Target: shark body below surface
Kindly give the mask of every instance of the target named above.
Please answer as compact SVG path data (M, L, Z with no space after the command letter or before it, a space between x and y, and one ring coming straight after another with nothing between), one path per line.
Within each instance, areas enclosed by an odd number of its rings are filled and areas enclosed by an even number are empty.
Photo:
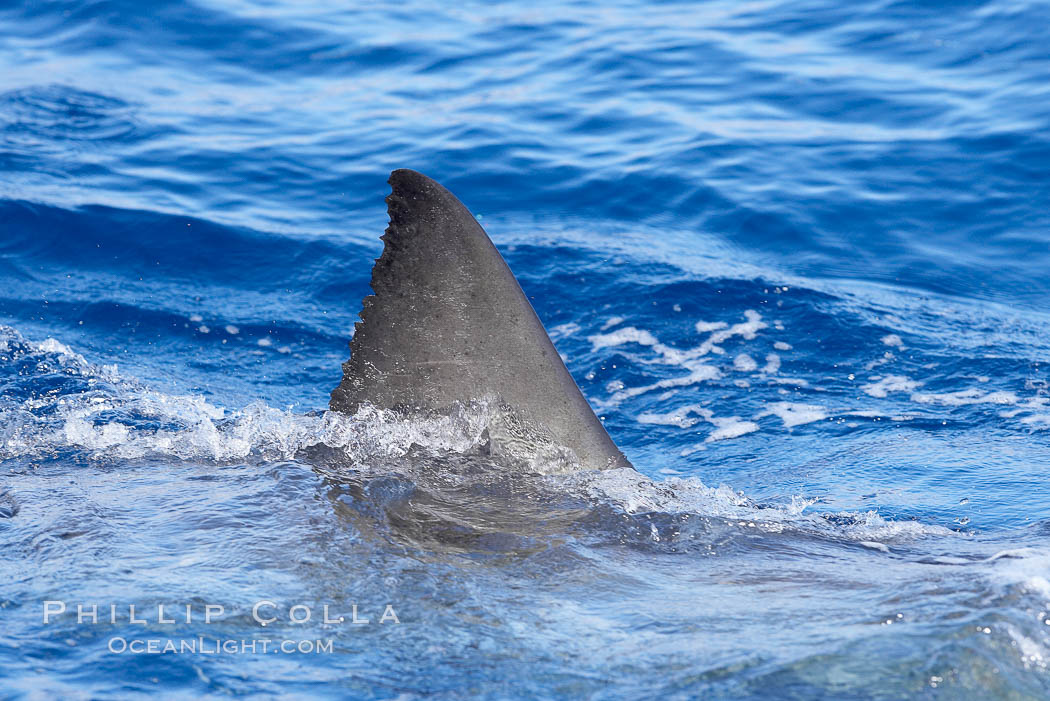
M474 216L454 195L429 177L404 168L390 174L391 193L387 198L390 223L383 237L385 248L373 267L371 284L374 294L366 298L350 344L351 357L343 366L343 379L331 394L330 410L353 414L361 405L411 412L440 411L458 403L495 398L505 410L506 420L490 428L489 447L494 453L523 455L540 447L571 450L570 464L582 470L632 467L603 427L572 378L512 272Z

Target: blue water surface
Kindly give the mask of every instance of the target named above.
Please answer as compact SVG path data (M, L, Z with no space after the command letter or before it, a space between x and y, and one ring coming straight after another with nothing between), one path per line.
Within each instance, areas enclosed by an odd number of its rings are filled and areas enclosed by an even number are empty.
M1049 5L1039 2L617 2L359 5L304 1L100 2L0 3L0 698L122 699L144 697L437 698L1040 699L1050 697L1050 97ZM510 264L588 399L638 471L542 475L494 470L475 455L492 408L473 404L429 420L325 414L381 243L390 170L411 167L440 180L476 214ZM147 654L111 651L113 639L331 640L330 653ZM324 623L322 605L347 615L355 604L369 624ZM272 601L279 620L263 628L249 614L257 601ZM192 621L157 622L160 605L193 609ZM76 604L99 606L99 623L77 622ZM44 623L46 600L65 601L69 611ZM296 604L313 610L310 622L288 620ZM205 624L205 605L222 604L225 612ZM378 622L389 604L400 622Z

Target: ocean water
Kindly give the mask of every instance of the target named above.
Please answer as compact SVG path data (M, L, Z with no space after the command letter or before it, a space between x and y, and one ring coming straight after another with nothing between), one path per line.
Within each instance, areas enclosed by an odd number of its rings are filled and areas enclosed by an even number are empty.
M1050 694L1050 59L1045 2L641 2L358 6L286 1L129 2L3 2L0 13L0 698L417 698L1046 699ZM517 275L580 386L637 470L559 474L513 470L478 457L476 448L496 409L477 402L422 421L366 410L350 418L325 413L381 242L390 170L414 167L444 183L477 214ZM314 651L133 652L118 641L322 641ZM99 622L77 621L76 605L98 606ZM276 620L262 627L250 613L261 600ZM67 606L45 622L46 600Z

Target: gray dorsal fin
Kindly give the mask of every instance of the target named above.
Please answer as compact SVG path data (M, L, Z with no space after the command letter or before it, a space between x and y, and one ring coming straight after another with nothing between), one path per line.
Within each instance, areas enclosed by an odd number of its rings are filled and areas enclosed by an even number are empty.
M430 178L410 170L396 170L389 179L393 191L387 198L390 223L383 236L384 251L373 267L371 285L375 294L366 298L350 344L351 357L343 366L343 379L331 396L330 409L351 414L364 402L382 408L417 410L444 409L457 402L496 397L530 424L546 430L557 444L573 450L582 468L593 469L631 466L606 432L572 378L508 266L473 215L455 196Z

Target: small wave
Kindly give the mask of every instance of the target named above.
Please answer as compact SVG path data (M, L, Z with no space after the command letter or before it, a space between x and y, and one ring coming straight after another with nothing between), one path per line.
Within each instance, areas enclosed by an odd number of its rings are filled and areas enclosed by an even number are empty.
M601 409L619 408L629 400L649 406L634 416L639 424L669 426L694 432L701 421L712 425L700 442L678 446L679 456L686 457L704 449L713 442L742 438L774 426L761 420L775 416L787 431L822 421L851 430L861 426L849 417L865 417L895 425L923 418L913 426L945 425L947 417L935 414L937 408L957 409L974 408L973 421L988 420L988 407L1000 407L998 418L1019 418L1015 426L1030 432L1045 430L1050 424L1045 408L1049 401L1042 386L1024 386L1031 394L1007 388L970 388L951 390L956 376L918 379L909 374L916 367L928 372L938 364L918 361L918 356L900 357L884 349L888 347L900 352L908 349L900 335L880 326L867 334L868 350L877 350L878 356L865 364L861 357L823 358L833 345L819 340L820 352L796 351L796 346L775 338L786 330L784 320L796 318L790 313L771 320L753 309L745 309L743 322L697 320L692 326L700 338L681 338L679 343L622 316L613 317L601 325L601 332L588 336L592 353L612 350L632 365L632 375L605 384L607 395L595 401ZM698 384L725 390L730 384L739 390L728 405L723 404L726 394L706 392L698 401ZM637 372L668 374L667 367L686 371L652 381ZM670 398L687 394L688 403L667 407ZM855 405L864 396L877 401L876 409ZM885 366L882 374L867 374L860 370L848 371L849 367L868 369ZM810 378L796 377L783 371L787 368L803 370ZM813 364L826 365L825 376L813 375ZM990 376L972 374L979 383L990 383ZM771 401L760 395L773 393L785 398ZM785 401L791 394L810 401ZM783 296L788 288L773 287L775 293ZM603 361L615 368L613 357ZM948 384L945 390L933 389Z
M97 366L55 339L32 343L10 327L0 327L0 352L19 379L28 372L31 382L5 397L6 409L0 422L0 459L30 456L47 456L73 450L92 459L125 460L155 455L220 464L242 461L294 459L305 451L321 446L338 450L346 464L367 465L371 460L405 456L416 447L439 453L464 453L486 449L491 435L502 434L513 420L498 402L482 400L452 406L448 411L407 417L395 411L363 406L352 416L330 411L302 414L276 409L258 400L238 409L221 408L199 395L168 395L121 376L115 366ZM570 453L539 440L526 443L527 454L508 448L492 459L536 472L562 472L575 466ZM46 381L46 392L32 382Z
M956 532L942 526L911 521L897 521L886 519L875 511L859 512L819 513L810 509L817 501L795 495L785 504L760 504L728 486L711 487L694 477L672 477L658 482L630 469L596 471L549 478L570 489L587 496L593 502L613 505L626 515L658 514L712 517L725 520L731 527L768 533L794 533L854 542L869 547L874 543L881 545L907 542L926 537L956 536Z
M39 147L40 138L55 142L68 141L90 143L109 140L131 141L135 128L133 107L119 98L59 85L30 86L0 94L0 143L9 146Z
M298 414L254 402L238 409L225 409L197 395L167 395L120 375L115 366L96 366L55 338L33 343L9 327L0 327L0 357L11 366L68 380L44 393L30 393L20 398L7 393L0 428L0 459L57 455L72 451L94 460L125 460L156 456L215 464L298 459L307 460L319 446L336 451L344 463L366 472L373 463L387 465L391 459L403 459L402 468L416 462L405 458L420 450L433 454L474 455L485 445L489 429L501 419L501 409L492 402L475 402L432 415L407 418L395 412L364 406L353 417L330 411ZM875 512L822 515L806 510L816 502L798 497L783 505L761 505L726 486L709 487L698 479L672 477L658 483L631 469L574 472L549 478L548 485L626 514L699 515L724 519L739 527L771 533L794 531L845 539L861 543L884 543L952 533L949 529L907 521L888 521ZM688 409L717 427L712 436L751 432L758 427L734 417L717 417L699 406ZM525 468L530 473L563 473L566 467L543 452ZM815 407L787 405L775 408L790 421L815 420ZM679 412L674 421L688 421L687 412ZM650 417L658 422L668 417Z
M333 412L297 414L254 402L240 409L224 409L197 395L168 395L121 376L115 366L96 365L55 339L31 342L14 329L0 326L0 359L8 364L9 372L0 427L0 459L51 455L72 449L95 459L132 459L153 455L221 463L248 459L290 459L306 447L321 444L342 449L350 460L365 460L368 456L404 454L414 444L437 450L465 451L477 445L491 415L489 406L463 407L446 415L398 421L393 413L365 407L352 418ZM32 381L52 380L42 392ZM29 375L29 384L18 384Z

